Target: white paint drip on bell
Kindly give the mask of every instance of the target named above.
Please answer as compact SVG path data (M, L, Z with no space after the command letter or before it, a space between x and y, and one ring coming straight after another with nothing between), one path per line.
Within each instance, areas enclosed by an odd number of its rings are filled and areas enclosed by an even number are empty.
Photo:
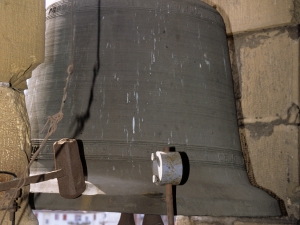
M205 52L204 54L204 60L206 64L209 68L209 72L210 70L210 62L207 58L207 54Z
M128 131L125 125L124 128L124 132L126 132L126 138L128 144Z
M209 69L210 72L210 61L209 61L205 59L205 63L208 65Z
M139 117L139 132L141 132L141 122Z
M133 116L132 123L133 134L135 134L135 116L134 118Z
M138 99L138 93L137 91L135 97L136 95L136 105L137 113L139 113Z
M152 65L155 61L155 52L154 54L152 50L151 52L151 57L150 55L151 59L151 63ZM151 66L150 65L150 67L151 67ZM151 69L150 68L150 70L151 70Z

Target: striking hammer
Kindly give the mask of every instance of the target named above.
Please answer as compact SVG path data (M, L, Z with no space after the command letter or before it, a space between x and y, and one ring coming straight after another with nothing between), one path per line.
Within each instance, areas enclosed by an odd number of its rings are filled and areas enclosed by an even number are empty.
M32 183L37 183L45 181L56 178L58 179L59 191L61 196L68 199L72 199L78 197L84 192L86 187L85 182L82 164L81 161L77 141L74 139L62 139L53 144L55 163L55 169L57 170L48 173L31 176L21 179L17 179L12 181L0 183L0 191L6 191L12 188L19 188L18 185L24 186L28 185Z
M153 176L152 181L157 185L165 185L166 189L166 198L168 221L168 225L174 225L174 207L173 198L172 185L183 185L187 181L189 174L189 161L186 153L182 152L175 152L175 148L170 148L166 147L163 152L159 151L151 154L151 159L153 163ZM175 200L176 202L176 197Z

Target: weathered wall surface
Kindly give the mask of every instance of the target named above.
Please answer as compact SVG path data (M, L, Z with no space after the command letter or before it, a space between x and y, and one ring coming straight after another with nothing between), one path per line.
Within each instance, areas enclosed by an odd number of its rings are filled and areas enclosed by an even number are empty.
M292 23L296 23L299 19L298 11L295 10L299 1L289 0L266 0L262 1L236 0L202 0L217 9L223 18L226 25L226 30L228 34L235 34L243 32L254 31L269 28L282 26L289 25Z
M45 12L44 7L45 5L44 0L24 0L20 1L16 0L5 0L0 2L0 70L0 74L1 82L7 82L11 83L12 87L23 90L27 88L26 79L30 78L32 70L44 60L44 40L45 36L44 32L39 32L45 30Z
M197 217L187 218L181 217L177 224L296 224L291 218L299 218L299 202L300 197L299 178L299 60L299 36L300 0L269 0L259 1L237 0L202 0L218 9L225 21L231 58L239 125L244 154L249 162L247 170L254 185L261 187L281 199L284 203L290 220L283 220L275 219L271 221L261 220L255 221L225 218L221 220L205 219Z
M14 176L8 175L4 175L3 171L12 173L19 177L24 173L30 157L31 152L30 137L30 129L23 91L27 87L26 80L30 77L33 69L44 60L44 47L45 17L44 0L2 0L0 4L0 82L5 82L8 87L4 86L0 83L0 172L0 182L12 180ZM18 202L20 207L17 211L16 216L16 224L28 224L32 225L39 224L28 205L29 186L22 189L22 195ZM0 193L1 207L7 206L7 201L3 203L4 192ZM8 212L2 225L11 224ZM4 212L3 209L0 213L0 222L2 219Z
M0 106L1 110L0 117L0 171L4 171L12 173L18 177L22 177L31 154L30 131L29 121L25 104L25 99L24 94L12 89L8 87L0 87ZM22 197L17 201L20 207L16 214L17 219L16 224L28 224L33 225L38 223L28 204L29 187L27 187L22 189ZM0 174L0 182L10 181L14 178L10 175ZM1 207L5 207L8 205L8 201L2 202L5 193L0 193ZM9 213L7 213L3 224L7 225L11 224L9 217ZM2 218L5 211L0 211L0 221Z
M246 143L246 150L250 158L254 179L257 185L271 191L285 202L287 210L290 215L299 216L297 210L291 205L289 200L293 195L294 189L299 185L299 175L298 136L299 112L299 50L298 27L288 27L276 28L233 36L229 42L232 55L232 61L233 75L235 79L236 94L238 110L240 130Z

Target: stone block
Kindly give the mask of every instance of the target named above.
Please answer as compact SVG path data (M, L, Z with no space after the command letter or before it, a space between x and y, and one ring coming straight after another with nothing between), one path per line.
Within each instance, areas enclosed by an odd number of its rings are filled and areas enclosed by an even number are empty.
M259 30L268 28L277 27L288 25L293 23L297 23L298 17L297 11L293 0L268 0L260 1L238 0L202 0L210 5L214 6L219 12L222 16L226 25L226 30L228 34L234 34L243 32L248 31Z
M23 89L27 88L26 79L30 78L32 70L44 60L45 18L44 0L24 0L20 1L12 0L6 0L4 1L0 1L0 28L1 32L0 37L0 82L7 82L11 83L12 87L23 90Z
M244 123L263 122L277 124L293 124L297 123L299 108L299 40L297 27L272 29L261 32L250 33L246 35L236 35L229 42L229 46L231 54L232 67L235 86L236 98L239 99L238 106L240 120L241 118Z
M298 217L290 206L289 199L292 196L295 189L299 184L299 175L298 166L299 162L298 145L298 127L293 125L278 125L273 127L273 132L268 136L262 136L258 139L256 135L252 132L259 132L264 129L265 125L253 124L251 126L246 125L242 132L246 140L247 149L242 150L246 150L249 155L255 181L257 185L271 191L278 197L284 201L288 213L298 218Z

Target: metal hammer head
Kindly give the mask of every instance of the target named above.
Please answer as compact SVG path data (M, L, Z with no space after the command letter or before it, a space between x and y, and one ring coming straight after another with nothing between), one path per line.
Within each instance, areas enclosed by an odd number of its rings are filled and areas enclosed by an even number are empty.
M63 169L64 176L56 179L58 179L59 191L61 196L68 199L76 198L82 194L86 188L84 176L83 169L80 157L78 145L76 139L62 139L56 142L55 142L53 146L55 159L55 169Z
M153 163L153 178L152 180L154 184L161 185L169 184L176 185L180 185L184 184L187 180L189 175L189 164L188 159L186 153L182 152L166 152L158 151L156 152L151 154L151 159Z

